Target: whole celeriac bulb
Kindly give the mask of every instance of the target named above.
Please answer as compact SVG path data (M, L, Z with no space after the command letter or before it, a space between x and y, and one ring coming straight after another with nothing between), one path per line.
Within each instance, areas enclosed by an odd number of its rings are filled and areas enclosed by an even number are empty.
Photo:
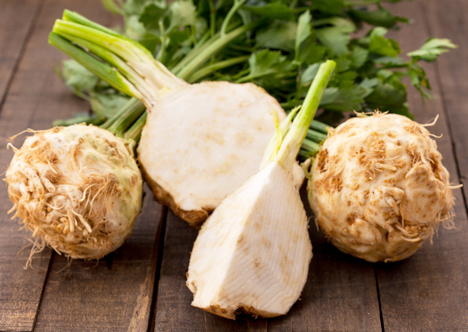
M37 241L32 253L42 248L46 244L55 250L72 258L99 259L120 246L129 235L141 208L142 196L142 176L134 159L132 149L125 142L108 131L95 126L75 125L68 127L57 127L43 131L35 131L33 136L28 137L20 149L15 149L15 154L6 173L9 195L14 205L11 211L16 210L16 215L23 220L24 227L32 231Z
M330 132L314 161L308 186L309 202L315 214L317 224L334 245L344 252L371 262L383 261L387 262L401 260L410 256L419 248L426 239L432 236L439 223L443 221L451 222L454 199L449 181L449 173L442 164L442 157L428 130L422 125L400 115L376 113L372 116L359 116L345 122Z

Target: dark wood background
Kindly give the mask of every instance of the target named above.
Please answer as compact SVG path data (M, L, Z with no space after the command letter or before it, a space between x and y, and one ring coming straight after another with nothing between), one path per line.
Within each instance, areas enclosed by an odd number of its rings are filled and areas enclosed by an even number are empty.
M300 299L285 317L236 322L224 319L191 307L192 296L185 285L185 274L196 232L146 195L143 211L131 236L122 247L97 263L75 260L67 268L67 259L48 249L33 257L33 268L23 269L29 254L29 233L18 230L18 221L11 221L7 213L11 206L4 182L0 191L0 331L284 331L468 331L468 230L466 208L468 158L468 0L417 0L393 5L396 12L413 20L412 25L392 34L400 43L403 51L415 50L430 36L449 38L460 47L441 57L437 63L425 66L432 84L435 100L423 104L416 92L409 89L409 104L418 122L427 122L439 114L440 118L431 132L444 135L438 142L453 183L465 183L465 188L456 191L456 230L440 229L432 245L428 242L412 257L402 262L387 264L370 264L343 254L328 243L312 224L310 231L314 253L307 284ZM60 17L64 8L75 10L105 25L112 26L119 19L104 11L97 0L0 0L0 143L0 169L5 170L13 153L4 148L9 137L27 128L48 129L54 119L67 117L86 108L86 104L73 96L60 81L53 69L65 56L47 44L47 37L55 19Z

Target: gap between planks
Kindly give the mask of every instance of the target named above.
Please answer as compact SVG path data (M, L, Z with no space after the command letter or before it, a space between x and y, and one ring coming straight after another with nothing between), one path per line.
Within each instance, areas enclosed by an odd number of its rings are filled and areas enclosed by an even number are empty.
M163 254L164 245L166 232L166 228L168 212L168 208L164 205L163 207L161 219L156 236L154 250L157 250L156 260L156 267L154 281L153 295L149 320L148 328L147 332L155 332L155 321L157 306L157 300L159 280L160 279L162 258Z

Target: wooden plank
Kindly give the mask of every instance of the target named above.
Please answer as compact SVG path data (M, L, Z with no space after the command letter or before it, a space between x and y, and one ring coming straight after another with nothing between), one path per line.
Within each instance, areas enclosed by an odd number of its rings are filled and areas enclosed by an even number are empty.
M451 331L468 329L468 312L466 305L468 298L468 244L466 240L468 235L467 218L461 190L455 190L457 202L455 213L456 230L449 230L441 228L433 240L434 244L427 243L413 256L401 262L377 265L377 272L384 331ZM436 140L444 159L444 164L451 173L451 181L455 183L459 182L451 141L447 115L444 111L443 99L440 84L437 78L434 65L424 66L432 83L435 100L423 104L416 91L411 91L409 95L410 106L418 121L422 123L430 121L439 113L440 117L435 127L430 128L431 132L437 135L443 133L444 137ZM439 11L434 11L433 2L424 1L406 2L394 7L400 15L410 16L415 22L412 26L404 28L394 35L399 41L404 52L418 48L431 34L425 23L425 5L431 17L439 16L442 12L449 17L457 12L456 8L449 8L452 1L443 1ZM452 33L448 30L443 33L435 33L439 37L453 38ZM450 117L452 110L445 109ZM444 54L440 61L448 56Z
M434 1L429 1L425 6L426 19L427 21L426 26L431 35L440 36L448 36L459 48L440 58L436 65L436 73L442 85L441 90L444 106L448 115L447 119L453 141L453 146L455 153L460 179L464 185L463 189L464 193L465 203L467 202L468 192L468 141L466 133L466 128L468 128L468 96L466 92L468 89L468 67L467 63L468 55L468 40L466 36L468 29L467 15L468 9L468 5L467 1L461 0L449 0L444 2Z
M73 4L73 8L87 9L86 14L91 14L96 18L103 15L94 0L78 1L69 0L50 2L43 7L38 15L37 21L24 51L24 55L12 81L0 114L0 140L5 147L8 137L28 128L41 129L49 128L54 119L68 117L74 113L87 108L86 103L72 96L54 72L54 68L64 56L47 44L47 38L54 20L61 15L64 6ZM8 197L5 183L2 182L0 196L0 330L11 330L32 331L41 297L52 251L47 249L33 257L33 269L24 270L30 247L23 251L20 250L29 244L30 232L18 231L19 226L16 221L10 221L7 212L12 205ZM0 168L5 170L12 155L12 151L1 148L0 153ZM17 17L16 22L19 29L27 24ZM21 146L22 140L17 138L14 145ZM101 19L108 23L109 16L104 15ZM28 3L20 2L25 7Z
M190 251L197 235L197 231L181 220L174 216L173 212L169 212L167 218L163 252L155 310L156 310L155 327L154 331L191 331L196 332L205 330L205 316L203 312L190 306L191 298L191 294L185 285L185 276L188 266Z
M192 247L198 233L173 215L169 214L164 247L156 308L155 331L236 331L240 330L259 331L286 331L339 330L380 331L380 319L376 284L373 265L347 256L337 250L320 235L312 223L310 230L314 255L310 268L308 280L300 300L293 307L288 315L272 319L245 320L236 322L221 318L190 306L192 295L185 285L185 277ZM312 215L309 208L308 215Z
M0 106L1 106L13 76L19 60L23 52L25 43L29 35L42 0L27 0L23 1L11 0L3 0L1 4L0 19Z
M67 331L71 332L98 331L147 331L150 318L157 258L158 228L162 225L161 218L163 216L161 206L152 200L152 195L147 188L142 213L139 217L130 238L126 240L123 246L97 263L80 260L73 261L70 267L63 270L67 265L67 260L62 256L54 255L38 315L35 331Z
M310 218L309 234L313 245L313 257L309 271L308 279L300 300L292 308L288 315L276 318L268 321L268 331L381 331L381 326L377 291L374 268L372 264L366 262L344 254L334 247L317 229L312 218ZM314 216L308 205L305 190L302 190L302 196L308 216Z
M192 294L185 285L187 270L191 251L198 232L183 221L178 218L171 212L168 212L163 253L156 305L155 326L154 331L176 331L180 332L187 331L195 332L204 331L236 331L240 330L255 331L266 331L266 323L260 320L256 321L248 321L238 322L230 321L195 308L190 305L192 298Z

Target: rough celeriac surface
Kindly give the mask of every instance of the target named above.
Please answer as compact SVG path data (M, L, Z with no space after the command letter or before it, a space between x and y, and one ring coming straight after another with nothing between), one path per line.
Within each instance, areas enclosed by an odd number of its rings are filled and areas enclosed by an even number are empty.
M308 220L296 186L290 173L276 162L273 162L252 177L233 193L225 199L203 225L192 250L189 268L187 275L187 285L194 294L192 305L221 316L232 319L238 314L250 314L255 316L270 317L286 314L299 297L307 278L308 268L312 255L312 248L308 233Z
M276 132L271 112L277 112L282 120L286 115L276 100L254 84L234 84L226 82L206 82L193 85L185 84L166 92L160 93L149 113L138 148L138 156L145 178L149 183L157 200L168 206L179 216L195 227L199 227L224 198L233 192L251 176L256 173L269 139Z
M9 195L14 204L15 215L22 219L24 227L32 231L35 238L40 240L32 250L38 250L46 244L61 253L73 258L98 259L119 247L130 234L133 225L140 211L142 196L142 178L131 151L122 140L105 130L92 126L77 125L68 127L58 127L44 131L38 131L26 139L22 147L17 149L6 174Z
M381 261L397 261L412 255L427 238L431 237L440 222L451 222L451 211L454 201L449 182L449 174L442 164L442 158L434 141L425 127L401 115L377 113L373 116L352 118L339 126L329 134L312 166L311 178L308 184L309 200L316 217L316 222L334 245L344 252L372 262Z

